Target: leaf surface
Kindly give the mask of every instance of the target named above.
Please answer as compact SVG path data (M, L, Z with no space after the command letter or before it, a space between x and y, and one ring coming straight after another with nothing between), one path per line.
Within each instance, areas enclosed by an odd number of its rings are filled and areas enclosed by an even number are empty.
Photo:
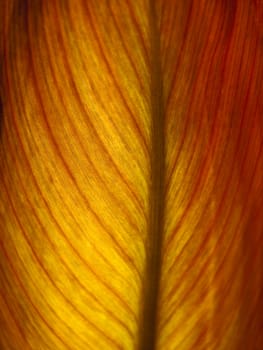
M256 350L263 346L262 263L263 154L262 150L263 132L263 61L261 3L257 1L133 1L13 1L1 6L1 95L3 110L1 123L0 172L0 301L0 349L66 349L213 350L237 349Z

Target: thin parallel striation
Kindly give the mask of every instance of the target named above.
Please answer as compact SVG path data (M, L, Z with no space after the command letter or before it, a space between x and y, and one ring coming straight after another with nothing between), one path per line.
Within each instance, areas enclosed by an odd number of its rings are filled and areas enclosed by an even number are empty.
M61 159L64 166L69 177L70 177L74 184L76 189L77 189L92 213L93 213L99 224L110 236L116 245L119 249L119 252L123 259L128 263L133 264L133 263L129 258L115 239L108 230L103 221L97 215L92 209L90 204L88 200L82 193L76 182L75 177L73 173L70 168L69 168L67 163L63 156L63 152L60 149L59 145L56 141L52 131L51 127L48 122L47 114L46 114L44 106L44 102L42 100L37 81L34 70L34 62L33 58L32 53L30 50L31 46L29 42L29 52L31 56L32 62L31 61L32 67L32 71L35 85L36 89L35 90L38 95L38 99L40 104L42 114L47 128L49 132L50 139L54 146L55 150L55 152L59 153L60 159ZM50 97L50 98L52 102L52 98ZM135 265L133 267L136 269ZM30 35L27 36L30 38Z
M190 169L195 153L190 151L190 147L195 150L195 146L198 145L199 138L198 137L198 132L194 139L195 140L191 140L191 145L184 143L188 141L187 136L191 131L191 117L192 105L193 105L195 96L197 96L199 92L198 90L199 88L197 82L199 81L195 79L191 87L191 91L189 97L189 102L186 107L186 111L182 113L186 113L186 117L183 123L182 129L178 137L180 141L177 141L177 146L175 149L176 153L172 156L170 161L173 162L167 173L166 181L167 185L165 188L165 192L168 190L171 177L175 172L181 157L183 157L184 153L183 150L184 148L189 149L189 155L188 153L189 161L187 158L187 169ZM180 91L177 86L177 84L180 84L180 78L181 70L185 69L184 67L186 64L182 61L183 57L184 50L186 50L188 41L192 42L192 39L187 37L192 33L190 24L191 16L193 9L194 8L190 7L186 22L187 23L186 28L187 28L183 34L182 42L178 56L177 62L174 68L174 73L172 77L171 84L171 88L168 90L169 92L167 99L167 110L170 108L174 108L174 106L176 99L171 99L173 91ZM203 49L200 53L199 49L198 51L199 55L196 54L196 61L198 58L198 63L204 51ZM202 119L197 121L198 125L198 131L199 131L202 126ZM171 130L171 132L176 132L176 123L171 125L175 130ZM208 27L212 24L213 20L213 16L212 15ZM181 106L178 102L178 112L179 114ZM206 11L212 11L213 14L213 10L209 7ZM219 33L222 28L218 27L217 32ZM209 66L212 66L213 59L212 58ZM196 30L201 31L201 28L197 27ZM207 38L206 46L208 43L208 36ZM169 113L167 113L167 118L169 117ZM172 119L170 123L173 123ZM178 195L175 193L175 197ZM197 50L195 48L193 51ZM214 54L216 51L214 49ZM208 56L210 53L208 51Z
M139 84L141 89L141 94L145 93L145 90L138 72L136 66L136 62L133 61L133 58L131 54L131 48L129 47L127 42L123 36L123 35L118 24L118 18L116 18L116 16L114 12L114 9L111 2L109 2L109 10L112 17L121 42L125 52L134 71ZM142 38L142 43L143 45L144 41ZM128 2L127 5L128 7Z
M6 317L10 323L13 332L13 336L17 338L17 343L24 347L25 348L26 347L30 349L30 350L33 348L30 348L28 343L27 343L24 331L22 326L21 326L19 321L13 309L10 307L9 302L3 292L1 288L0 291L0 298L1 302L4 306L2 309L2 313L5 313ZM6 341L7 345L8 344L8 340L3 340L2 338L0 343ZM6 346L5 342L2 346Z
M43 194L40 189L32 171L30 164L28 160L25 155L25 150L23 149L23 145L19 134L15 119L12 119L15 132L14 136L19 142L20 148L23 153L23 156L25 160L26 164L28 168L28 172L32 177L36 189L39 193L40 197L44 204L50 217L55 223L58 230L61 234L64 240L65 240L72 250L89 271L90 270L96 277L99 280L98 276L92 268L87 263L84 258L85 257L80 256L78 251L69 239L64 233L62 229L56 219L53 215L45 199ZM132 313L132 309L129 309L129 305L124 302L117 293L115 293L107 284L106 285L103 280L99 281L107 288L108 292L113 293L116 298L120 299L121 304L126 307L129 312ZM50 239L47 232L45 232L44 236L50 243L54 248L54 243ZM7 135L7 141L6 146L12 151L12 144ZM39 225L44 229L36 212L34 214L37 220ZM96 252L103 260L104 258L100 253L94 245L93 248ZM25 196L26 197L26 191L23 185L21 183L21 189ZM15 158L11 151L10 155L12 162L15 162ZM25 199L29 201L29 206L33 208L34 204L30 202L30 197ZM109 261L104 261L112 268L114 268ZM71 216L72 214L69 209L67 215ZM23 109L19 109L20 113L24 113ZM32 144L32 148L36 147L36 144ZM18 173L19 180L22 183L22 178L20 178ZM12 171L9 169L7 164L7 171ZM115 271L116 275L119 271ZM76 223L77 227L78 225L77 221ZM71 218L74 220L74 217Z
M167 241L166 248L169 249L170 242L174 237L192 206L196 203L196 196L198 195L200 186L205 186L202 182L205 177L207 173L207 167L210 166L211 159L214 155L214 151L213 147L210 147L209 151L208 151L200 165L198 175L196 176L195 185L194 185L190 195L187 196L187 203L180 219L173 233L170 237L170 240ZM217 139L217 133L216 123L214 122L212 127L212 131L207 144L213 145L213 141ZM221 75L222 83L224 83L225 71L225 64L227 61L227 55L229 51L227 46L224 53L222 61L224 64ZM199 136L202 131L201 126L202 124L200 123L196 133L195 137L192 141L193 145L193 150L195 150L198 143ZM189 152L191 156L191 161L188 161L188 165L186 169L186 173L191 171L192 159L194 158L195 152L194 152ZM213 65L217 50L221 46L218 44L212 54L212 57L210 67L210 69ZM218 29L217 34L222 33L222 28ZM188 114L191 116L192 111L190 107ZM169 177L167 180L168 187L169 185ZM194 90L195 93L198 93L198 90ZM205 56L203 65L204 67L205 62ZM194 93L192 99L194 102ZM227 189L229 184L226 184ZM200 70L203 68L200 66ZM221 102L218 100L218 104ZM173 169L172 174L174 170L174 164ZM196 84L196 89L198 88ZM218 111L218 107L216 110Z
M177 80L177 75L180 71L179 68L182 62L183 54L188 42L188 38L191 33L190 28L191 17L193 14L193 2L190 0L188 7L182 6L178 3L177 9L171 9L168 13L168 15L166 10L160 17L160 32L167 34L163 36L163 46L164 52L162 56L164 78L168 80L168 76L171 80L165 85L166 99L165 103L169 104L174 89L174 85ZM180 20L184 24L179 26L182 27L182 36L180 39L180 47L178 44L178 50L174 52L175 51L167 49L174 43L174 40L178 40L178 38L175 38L176 33L173 29L174 23L179 22ZM187 16L184 15L187 10ZM170 115L166 115L167 119ZM168 64L173 61L173 64ZM169 91L168 96L166 91ZM162 4L165 6L165 3Z
M167 37L161 37L161 56L168 61L163 63L166 109L167 162L165 227L159 317L158 344L161 349L254 349L255 342L260 349L262 339L259 327L262 318L252 313L256 306L262 307L259 297L262 286L261 272L254 269L256 277L247 276L247 284L243 280L250 266L256 266L248 255L253 246L244 249L242 239L249 241L247 225L251 215L251 209L258 211L262 204L262 148L262 103L259 97L262 93L262 49L259 44L259 36L255 24L255 14L251 3L205 1L198 4L192 1L192 12L181 56L175 55L170 45L168 54ZM263 225L258 221L254 228L250 223L251 239L253 234L262 243ZM174 30L175 52L179 52L183 34L180 28ZM167 3L163 8L164 17L173 12L173 3ZM161 22L163 27L161 34L168 28L176 28L176 24ZM180 59L180 64L170 61L173 56ZM188 12L188 4L181 4L185 9L185 19ZM176 67L174 78L168 75ZM257 260L261 261L262 253L258 252ZM246 256L246 266L242 257Z
M32 212L34 216L39 227L40 227L43 234L43 238L47 240L54 252L58 258L58 262L61 262L67 270L67 274L71 274L70 278L74 278L79 285L96 303L100 304L101 301L93 294L91 294L87 287L74 273L69 266L66 261L63 257L57 250L56 244L51 240L47 231L41 221L36 211L33 204L27 196L26 190L22 183L22 178L20 178L18 173L19 180L21 183L21 193L23 193L28 204L32 208ZM87 264L83 258L84 257L79 257L78 251L72 246L72 242L64 235L63 231L52 215L52 212L48 211L50 216L56 223L58 229L61 233L62 236L74 252L85 265L88 270L98 279L100 283L106 287L109 293L112 293L115 297L119 299L122 306L126 307L128 311L132 314L132 310L128 307L130 306L124 302L117 293L101 280L92 267ZM120 320L118 318L115 314L108 310L107 306L103 306L110 317L114 318L117 321L126 329L128 333L130 332L126 325ZM17 133L16 136L19 141L24 154L23 146L20 139L20 135ZM50 209L45 202L45 199L43 198L43 194L39 193L48 210ZM33 178L32 170L29 163L28 166L29 172ZM7 145L12 151L12 145L9 139ZM17 126L14 119L14 126L17 132ZM39 191L36 180L34 180L36 187ZM10 152L13 162L15 159ZM70 210L67 215L71 215ZM96 251L96 246L92 248ZM99 251L97 251L98 256L99 255ZM112 265L111 268L115 268ZM109 264L109 261L106 262ZM8 171L8 165L7 168ZM33 252L34 255L34 249ZM115 272L118 273L118 271Z
M135 11L133 9L132 3L128 0L126 0L126 4L128 9L131 20L133 23L135 31L138 35L140 40L141 46L142 44L145 59L148 66L149 68L151 65L152 53L153 52L148 49L150 48L151 50L150 44L150 40L147 48L145 37L142 30L142 26L140 25L139 24L138 20L135 15ZM151 0L146 2L147 6L146 9L148 9L148 4L151 4ZM148 11L147 15L149 15L151 16ZM147 19L148 21L148 17L146 17ZM138 13L137 16L138 18Z
M176 300L176 305L172 306L166 315L170 318L173 314L172 310L178 307L188 300L191 295L188 293L194 292L192 289L195 284L202 281L201 277L203 272L202 268L195 277L195 279L190 285L188 290L184 288L184 283L185 277L194 266L193 264L195 259L196 258L201 255L202 257L202 250L206 241L205 242L205 238L200 244L199 248L196 254L192 259L186 266L187 269L182 269L181 279L178 280L176 284L167 297L168 299L177 293L183 290L183 294L179 294L181 299ZM196 188L192 192L192 196L187 195L188 202L180 220L181 224L178 224L176 231L180 234L181 227L191 207L196 201L194 197L199 186L204 186L201 181L207 173L204 166L200 166L200 170L197 177L196 182ZM176 273L177 267L176 267L184 258L184 254L188 246L191 242L191 234L185 237L187 241L185 243L178 252L172 265L169 269L169 274L173 274ZM203 122L198 124L196 135L192 140L192 147L194 151L200 142L200 141L198 136L204 126ZM189 156L190 156L187 167L185 169L185 173L191 171L191 164L194 159L195 152L189 150ZM192 229L197 231L199 226L205 218L202 214L199 219L195 225ZM195 88L191 99L194 104L195 98L194 100L195 94L198 94L198 86L199 85L195 84ZM180 328L184 329L184 325L182 322L174 332L176 333L181 332ZM176 157L178 158L177 163L179 160L180 150L182 146L180 146ZM209 152L204 160L206 163L210 158ZM191 113L191 106L190 104L188 115L190 119ZM180 195L180 190L179 188L177 193L176 191L175 197ZM167 249L170 243L167 240L165 247ZM208 206L207 204L204 204L204 210L207 210ZM192 313L190 310L190 314L186 313L185 317L189 317ZM217 30L217 33L221 33L221 29L220 26ZM203 64L204 68L203 61L200 67L200 72ZM169 184L169 176L167 179L167 184ZM207 42L204 46L205 50L207 46ZM212 65L213 59L211 61L210 68ZM203 105L201 100L199 105ZM213 55L216 50L212 51ZM208 54L212 54L208 50ZM210 23L213 23L213 19ZM181 342L184 342L183 338ZM188 134L186 132L185 136ZM186 334L186 339L188 336ZM211 15L211 19L213 18ZM187 122L184 123L188 124Z
M17 223L18 222L24 237L26 240L37 262L43 270L46 275L51 283L53 284L56 289L57 287L55 283L54 285L54 282L40 260L30 242L24 231L23 226L20 222L19 218L16 216L16 212L13 205L12 200L10 200L10 204L15 218L16 218ZM9 195L7 187L3 183L5 190L6 188L7 197L11 199L11 196ZM33 216L35 216L37 220L38 220L37 216L34 210L33 206L32 205L32 210ZM67 300L76 311L79 312L73 305L70 300ZM30 165L28 162L28 167L29 173L31 172ZM58 289L58 290L62 297L64 297L63 293ZM17 138L19 139L20 137L16 128L17 134ZM21 143L21 150L23 150L23 146ZM14 121L14 126L16 126L15 119ZM21 186L22 192L23 190L23 186ZM10 146L10 151L12 148L12 146ZM41 222L37 221L39 222L41 228ZM83 315L83 313L81 317L85 317ZM46 237L45 233L43 236ZM26 156L25 159L27 161ZM59 321L62 322L62 320ZM12 105L11 108L12 110ZM26 193L25 196L26 198ZM43 226L42 229L43 231ZM48 237L47 238L49 241Z
M69 117L68 121L72 131L73 135L76 135L75 139L80 143L82 152L86 157L87 162L89 162L95 174L97 179L101 182L106 189L108 189L108 185L104 181L102 177L97 170L88 155L83 146L80 139L77 137L76 130L73 125ZM136 267L126 254L118 244L118 243L111 234L104 226L104 225L96 215L95 211L94 214L99 221L101 226L104 227L105 231L108 233L115 243L119 248L121 256L136 269ZM61 99L63 98L59 89L57 85L57 82L54 76L53 76L54 72L50 66L51 74L54 80L54 84L53 91L54 93L54 89L57 89L57 94ZM59 149L59 145L56 142L52 132L51 128L47 123L47 127L50 129L50 134L57 150L59 150L62 159L63 159L62 153ZM130 226L137 230L138 228L135 223L131 221L125 212L125 207L123 211L126 215L125 216L126 221L128 222ZM109 195L113 201L117 203L117 206L121 208L120 202L119 202L114 194L109 190ZM82 106L81 100L76 91L77 98L81 106ZM55 101L52 101L52 95L53 94L49 93L50 99L55 105ZM68 70L68 77L71 77L71 72ZM61 103L60 108L64 107L63 101ZM65 62L68 64L65 54ZM122 175L118 173L118 174L122 180ZM65 109L65 115L67 115L67 111ZM124 179L124 184L128 186ZM74 80L71 84L74 85ZM98 140L100 138L96 135ZM66 166L66 162L63 162L65 165ZM84 109L82 113L85 113ZM90 205L89 201L87 205ZM42 100L39 98L40 102ZM42 106L44 107L44 103ZM81 193L80 188L79 191ZM48 48L48 43L47 46Z
M120 88L113 72L111 69L108 59L105 54L101 40L94 25L92 16L89 9L89 5L88 3L86 4L87 8L87 13L90 23L91 29L94 34L95 39L98 45L100 53L105 64L107 68L107 70L113 81L122 103L124 104L125 108L133 123L135 128L138 133L140 137L139 138L142 142L142 146L143 150L147 153L148 152L148 148L145 140L139 125L138 124L133 113L124 96L121 89ZM137 26L137 24L135 21L135 25ZM131 17L134 18L134 16Z
M111 0L47 1L12 0L0 3L0 98L1 102L0 167L0 349L53 350L112 349L135 350L254 350L263 348L263 273L263 224L262 219L263 197L263 46L262 5L260 0L234 1Z
M70 278L74 278L79 285L96 303L100 304L101 301L87 289L87 287L74 273L68 265L66 261L61 254L57 251L56 245L52 241L40 220L38 216L36 211L32 208L32 212L40 229L43 234L44 239L46 239L54 251L54 255L57 255L58 259L58 263L60 263L69 271L65 271L70 275ZM109 292L113 294L116 298L120 299L120 303L132 314L132 311L126 303L122 300L118 294L103 282L96 273L89 265L85 264L85 265L90 272L95 275L99 282L107 288ZM105 310L109 316L113 318L118 322L126 329L128 333L130 332L126 325L114 314L104 306ZM25 188L21 184L21 191L25 196L26 201L28 201L28 205L33 207L33 203L31 203L29 198L27 198ZM61 233L66 242L71 246L71 242L63 234L62 230ZM73 248L72 248L75 253L78 257L78 252ZM33 255L36 251L31 247ZM48 272L45 271L48 277L50 277ZM51 218L53 213L50 213ZM40 260L36 257L38 262ZM58 228L61 229L58 224ZM80 260L84 260L81 257ZM96 249L96 247L93 248ZM8 195L8 190L7 193ZM15 210L14 213L15 215Z
M106 146L101 138L102 135L99 134L93 124L91 118L84 119L86 124L87 122L87 127L92 129L94 132L94 136L98 141L100 147L101 145L101 150L111 161L113 166L116 171L117 175L125 184L125 188L129 188L129 195L134 196L134 202L137 203L140 209L146 216L146 214L143 210L143 205L138 198L136 194L132 189L130 182L126 179L126 174L122 173L121 168L117 166L114 161ZM96 103L101 105L104 113L107 113L107 106L102 99L103 96L97 88L96 83L93 83L90 77L85 70L85 76L91 87L96 99ZM70 36L70 30L65 27L65 36L63 36L63 30L58 33L59 38L58 39L59 43L61 43L60 47L65 53L65 44ZM84 108L84 104L81 101L80 93L77 88L75 84L74 80L71 79L71 84L77 97L79 101L79 106L83 114L87 114L87 110ZM123 136L116 126L113 119L110 119L115 128L114 130L123 143L128 152L133 152L133 150L127 146L127 140L124 139ZM83 65L83 69L86 69L86 64L82 57L82 51L78 44L74 43L71 47L72 50L78 50L79 54L79 58ZM64 54L65 59L66 73L69 78L71 78L73 73L70 68L67 55ZM56 23L60 23L61 21L58 10L55 14ZM77 26L75 21L69 16L72 22L72 28L77 31ZM136 165L143 171L140 164L136 162L137 160L135 158ZM148 151L144 156L148 157ZM96 42L97 37L93 38ZM107 65L107 69L109 69L109 65ZM141 85L140 81L137 82ZM131 60L129 57L129 61ZM111 118L111 116L107 117Z
M132 221L131 213L126 210L129 208L126 208L114 192L111 191L107 182L105 182L103 177L97 169L95 163L91 160L87 151L84 146L83 141L78 135L78 131L74 124L73 120L71 120L66 107L63 101L63 96L59 88L59 83L56 77L55 71L56 73L58 70L58 75L62 74L57 66L53 67L52 61L50 65L50 70L54 83L58 95L61 100L61 104L60 107L64 112L67 117L68 122L73 133L75 139L78 143L82 152L86 157L87 162L91 167L96 177L103 186L108 192L110 197L113 202L116 202L116 206L122 209L125 219L129 224L132 227L136 230L138 229L134 221ZM66 53L65 56L66 66L68 67L67 74L69 78L72 75L70 71L69 63L67 62ZM48 36L46 36L48 53L51 58L51 52L49 49ZM85 113L84 109L81 102L80 95L78 98L81 108L82 106L83 113ZM131 194L137 202L136 194L131 191ZM126 181L123 179L124 184L129 187ZM122 180L122 175L118 173L118 175ZM64 52L65 49L62 45L61 48ZM51 102L52 100L52 95L50 92L50 96ZM108 151L103 148L104 153ZM99 139L99 137L96 133L96 138ZM95 126L89 125L93 129ZM44 70L44 62L42 66ZM55 106L55 101L52 102ZM60 42L64 42L61 39ZM96 249L95 245L93 249ZM110 264L109 260L107 264ZM115 268L112 265L111 268ZM115 273L118 273L117 269ZM56 21L59 23L59 20ZM74 81L71 82L74 84Z
M33 302L25 286L21 280L16 270L13 265L12 261L14 258L13 256L11 260L11 258L8 254L2 242L0 242L1 248L1 250L11 268L12 272L13 273L17 283L21 289L23 293L22 295L25 296L28 302L28 306L34 310L34 317L39 317L44 324L50 331L66 348L66 349L70 349L61 336L57 334L57 333L53 328L47 321ZM15 288L16 287L16 283L14 283ZM37 322L37 319L34 320Z
M5 89L3 135L1 147L1 199L0 203L1 255L1 287L6 298L1 304L5 311L0 317L3 333L0 337L0 344L7 347L80 350L101 348L132 349L138 342L138 324L141 281L144 270L144 263L148 206L149 163L148 159L150 118L147 113L151 104L145 51L149 46L145 35L149 30L141 25L148 22L137 15L145 12L147 4L142 1L133 12L133 19L129 21L130 9L124 4L116 8L105 1L98 7L96 2L72 4L64 1L33 3L16 1L11 19L12 29L4 45L4 67L3 82ZM130 34L136 50L130 50L123 38ZM107 28L100 25L103 15L107 20ZM17 315L12 322L10 316L16 309ZM117 18L129 18L120 23Z

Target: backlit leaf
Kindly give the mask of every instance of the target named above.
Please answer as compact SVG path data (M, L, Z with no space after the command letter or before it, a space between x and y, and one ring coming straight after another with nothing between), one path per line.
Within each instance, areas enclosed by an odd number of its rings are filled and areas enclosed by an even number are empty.
M84 349L167 350L263 350L263 247L263 177L263 59L262 2L252 0L230 1L150 0L126 1L110 0L53 0L41 1L13 0L0 3L1 126L0 154L0 348L4 350L80 350Z

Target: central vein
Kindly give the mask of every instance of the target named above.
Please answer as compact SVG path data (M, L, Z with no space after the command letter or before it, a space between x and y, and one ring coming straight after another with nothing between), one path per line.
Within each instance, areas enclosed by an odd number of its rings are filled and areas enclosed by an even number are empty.
M156 347L157 325L157 316L159 289L161 270L161 255L163 236L164 190L164 166L165 161L164 138L164 111L160 51L160 38L158 30L157 21L154 5L154 2L150 0L150 10L151 46L151 93L152 115L152 137L151 160L151 172L150 205L150 214L146 260L145 283L143 294L143 304L140 331L139 350L154 350Z

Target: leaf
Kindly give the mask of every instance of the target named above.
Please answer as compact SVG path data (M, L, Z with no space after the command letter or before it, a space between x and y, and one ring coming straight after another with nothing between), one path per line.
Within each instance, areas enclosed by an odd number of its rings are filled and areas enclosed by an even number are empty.
M149 350L231 349L260 350L263 346L262 216L263 198L263 158L262 145L263 108L262 97L263 89L262 30L258 13L260 2L248 1L116 1L24 1L15 0L1 4L1 95L3 110L0 151L0 236L1 240L0 267L0 349L56 349L130 349Z

